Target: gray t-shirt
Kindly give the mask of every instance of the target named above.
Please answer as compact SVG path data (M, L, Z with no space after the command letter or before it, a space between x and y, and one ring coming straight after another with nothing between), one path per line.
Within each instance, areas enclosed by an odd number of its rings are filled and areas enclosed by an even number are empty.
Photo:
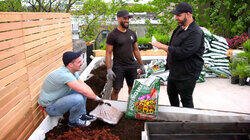
M55 70L48 75L44 81L39 97L38 102L41 106L45 107L51 104L57 100L58 99L68 94L71 89L66 83L70 82L71 81L76 81L80 78L79 77L78 73L73 74L64 66L61 67Z

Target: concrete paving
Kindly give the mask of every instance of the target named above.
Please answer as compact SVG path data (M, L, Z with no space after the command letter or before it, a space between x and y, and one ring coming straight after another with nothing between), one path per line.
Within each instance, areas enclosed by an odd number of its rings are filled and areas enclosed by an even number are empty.
M194 104L195 108L198 108L212 110L217 110L233 112L247 113L250 114L250 86L244 85L246 86L239 86L238 84L234 85L230 83L230 79L218 78L205 78L206 81L202 83L197 83L194 92L193 96ZM161 86L160 91L159 100L159 104L162 105L170 105L166 89L166 86ZM119 94L118 100L125 101L129 100L128 99L128 91L127 86L125 81L124 80L124 85Z

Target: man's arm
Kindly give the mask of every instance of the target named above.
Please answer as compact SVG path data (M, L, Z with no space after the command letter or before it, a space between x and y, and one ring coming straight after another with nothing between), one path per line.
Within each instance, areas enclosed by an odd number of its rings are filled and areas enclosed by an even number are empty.
M111 58L113 50L113 45L107 44L106 45L106 56L105 60L106 60L107 69L110 69L111 67Z
M97 96L89 86L83 82L79 80L77 81L71 81L67 83L68 86L74 90L82 94L88 98L95 100L96 100L98 96Z
M143 66L143 63L141 57L140 52L137 46L137 42L136 41L133 45L133 52L135 57L141 66L142 64Z

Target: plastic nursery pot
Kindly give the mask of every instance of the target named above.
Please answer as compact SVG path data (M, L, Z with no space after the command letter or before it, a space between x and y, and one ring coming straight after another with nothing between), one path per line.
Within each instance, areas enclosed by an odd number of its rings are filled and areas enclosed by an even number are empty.
M239 78L239 85L242 86L246 85L246 78Z
M232 76L231 79L231 84L238 84L239 82L239 76Z

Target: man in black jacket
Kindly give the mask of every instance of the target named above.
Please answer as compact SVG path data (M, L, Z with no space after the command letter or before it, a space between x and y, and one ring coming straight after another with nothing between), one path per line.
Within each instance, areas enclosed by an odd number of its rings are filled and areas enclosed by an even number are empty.
M175 29L172 35L169 45L162 44L158 42L149 42L154 46L160 49L162 49L168 52L167 63L167 68L169 68L170 74L169 74L167 90L171 106L179 106L179 100L178 93L180 96L183 107L194 108L192 95L196 84L196 80L198 79L202 69L204 62L202 57L204 50L204 33L197 24L192 16L193 12L191 5L185 2L181 2L183 3L178 4L175 10L171 11L175 16L175 19L178 23L179 26Z

